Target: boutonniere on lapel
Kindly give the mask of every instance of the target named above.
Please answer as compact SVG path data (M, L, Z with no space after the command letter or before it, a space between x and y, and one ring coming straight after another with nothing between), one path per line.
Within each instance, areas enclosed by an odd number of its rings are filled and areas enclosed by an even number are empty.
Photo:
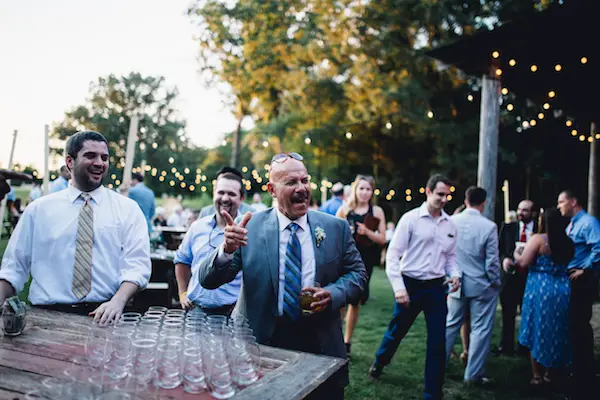
M318 226L319 227L316 227L314 232L316 241L316 246L319 247L322 241L326 238L326 234L322 227Z

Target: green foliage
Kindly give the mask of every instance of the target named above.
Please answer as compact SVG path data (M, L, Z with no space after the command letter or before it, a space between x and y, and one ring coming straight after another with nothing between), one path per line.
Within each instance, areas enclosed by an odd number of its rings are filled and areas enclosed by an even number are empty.
M174 105L178 92L176 88L167 86L164 77L147 77L137 73L132 73L127 76L118 77L112 74L106 77L101 77L90 85L90 93L86 103L75 107L65 114L65 118L52 128L53 136L64 141L75 132L85 129L101 132L109 142L110 156L109 183L118 186L117 180L123 181L122 172L125 162L126 146L131 116L135 111L140 117L138 132L138 146L133 166L141 166L143 159L146 163L146 183L158 193L189 193L189 186L196 182L196 171L205 155L206 151L193 145L185 134L185 122L178 117ZM185 179L179 180L171 170L174 166L180 174L185 175ZM163 169L166 173L163 183L159 179ZM177 184L173 187L169 186L170 180ZM184 168L190 168L189 173L184 173ZM181 188L181 182L186 183L186 188ZM54 149L61 154L62 149ZM110 178L114 173L115 179Z

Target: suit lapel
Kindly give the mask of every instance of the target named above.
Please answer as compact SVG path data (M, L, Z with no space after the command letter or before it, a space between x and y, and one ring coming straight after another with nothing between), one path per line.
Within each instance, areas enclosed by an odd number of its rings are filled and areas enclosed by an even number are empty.
M279 225L275 209L272 209L270 212L264 225L264 229L263 233L264 237L267 260L267 264L269 268L271 277L272 284L276 298L278 298L279 284Z
M319 227L323 229L322 225L319 220L318 216L316 212L309 211L308 216L308 222L310 227L310 231L315 257L315 283L321 283L322 279L320 272L321 268L325 261L325 252L323 242L318 247L316 241L315 229Z

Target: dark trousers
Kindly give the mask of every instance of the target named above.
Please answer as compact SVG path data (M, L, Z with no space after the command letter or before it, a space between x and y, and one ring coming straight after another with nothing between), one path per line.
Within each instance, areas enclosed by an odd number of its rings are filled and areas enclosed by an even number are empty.
M517 307L521 305L526 285L527 273L517 270L516 274L507 276L505 285L502 289L500 296L500 301L502 308L502 324L501 341L500 345L505 353L510 353L514 352L515 346L515 322L517 311Z
M385 333L381 344L376 354L376 363L383 365L389 364L396 351L398 346L420 312L424 311L427 329L427 349L425 373L425 399L437 400L442 398L442 391L445 369L445 332L447 309L443 279L438 279L430 281L421 281L404 276L404 282L410 298L410 303L408 307L401 306L396 302L393 317Z
M276 321L275 327L271 342L272 346L293 350L317 354L322 354L319 342L309 318L302 318L297 322L292 321L288 317L284 316ZM306 397L307 400L344 400L344 382L347 382L348 369L346 365L332 376Z
M235 302L234 304L217 307L211 308L205 308L198 306L197 307L201 309L205 314L210 315L223 315L228 317L232 315L231 314L235 306Z
M589 394L597 392L594 386L595 377L594 354L594 336L590 321L592 314L592 307L598 292L598 280L593 272L589 271L580 276L577 280L571 281L570 325L571 331L571 340L573 355L573 382L572 393L574 399L580 399L589 398Z

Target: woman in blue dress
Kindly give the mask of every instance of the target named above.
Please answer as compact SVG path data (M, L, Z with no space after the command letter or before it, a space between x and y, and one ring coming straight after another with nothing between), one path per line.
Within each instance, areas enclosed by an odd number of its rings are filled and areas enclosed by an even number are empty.
M545 211L541 218L539 233L532 236L524 248L515 250L514 258L518 265L529 268L521 315L519 342L530 350L533 377L531 381L532 386L551 382L554 370L566 367L571 361L569 330L569 312L570 288L567 267L574 253L574 244L564 231L570 221L563 217L557 209L552 208Z

